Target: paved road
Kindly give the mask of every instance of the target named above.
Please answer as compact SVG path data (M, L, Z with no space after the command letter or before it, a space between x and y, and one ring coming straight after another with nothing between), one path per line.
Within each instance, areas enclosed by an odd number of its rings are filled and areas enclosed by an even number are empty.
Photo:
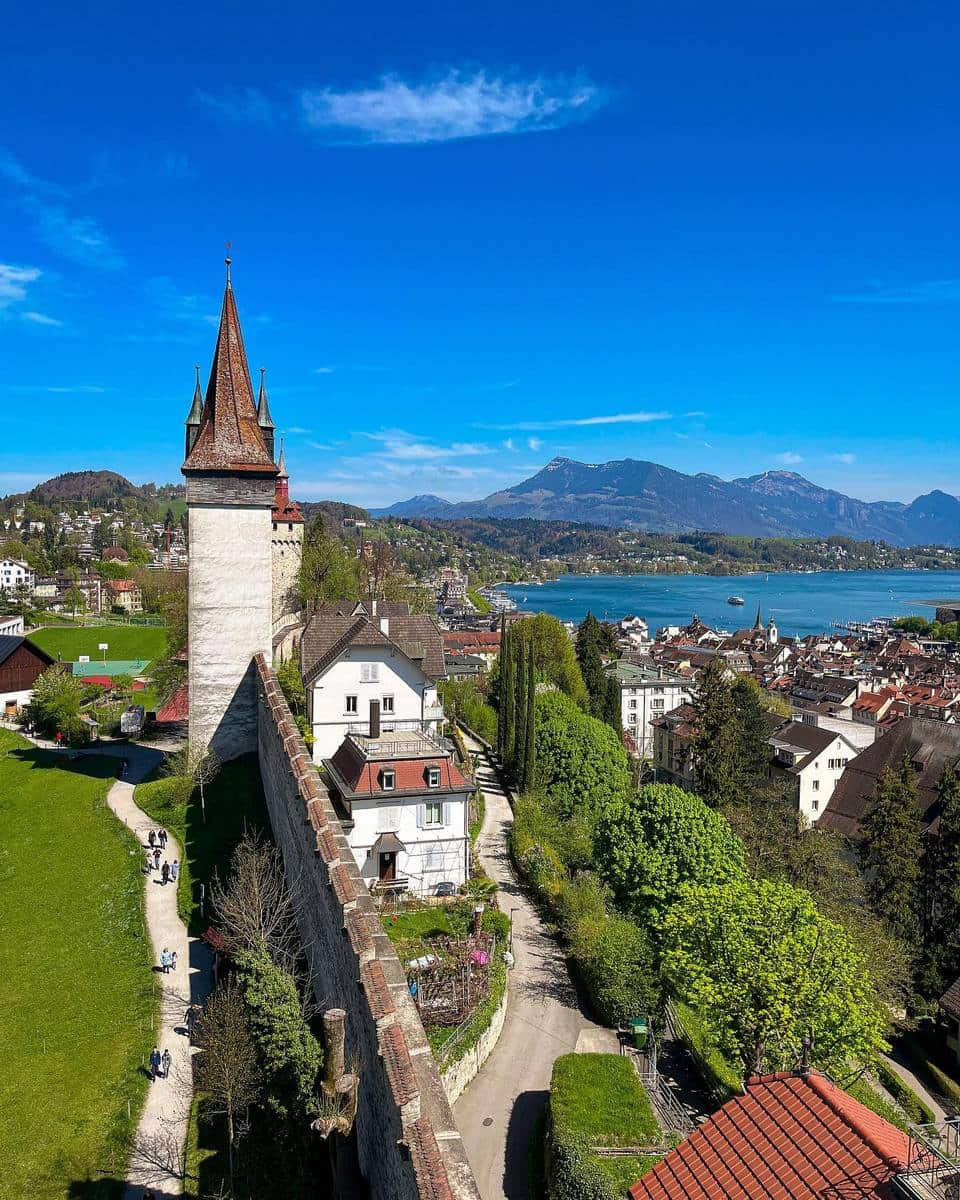
M478 856L489 875L500 885L500 908L513 914L515 965L511 972L509 1001L503 1033L480 1073L453 1107L483 1200L527 1200L527 1156L534 1125L547 1099L554 1059L577 1048L617 1052L616 1035L592 1022L580 1008L562 953L518 885L508 858L507 838L513 815L488 757L479 744L466 737L468 748L481 756L477 777L486 801L485 821L478 843Z
M888 1067L922 1099L934 1114L935 1119L938 1123L943 1121L949 1116L941 1104L930 1092L925 1085L899 1055L884 1055L883 1057Z

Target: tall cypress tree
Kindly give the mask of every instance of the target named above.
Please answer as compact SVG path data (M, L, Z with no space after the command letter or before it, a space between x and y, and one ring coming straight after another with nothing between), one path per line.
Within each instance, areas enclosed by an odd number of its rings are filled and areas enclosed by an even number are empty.
M589 697L591 715L603 719L607 678L604 673L601 652L602 631L599 620L589 611L578 627L575 642L576 655Z
M503 761L506 738L506 706L504 700L503 674L505 669L507 638L506 618L502 617L500 628L500 647L498 655L497 733L496 744L497 756Z
M527 673L528 647L525 642L518 639L514 654L514 673L516 696L515 706L516 724L513 758L511 764L512 773L519 786L523 787L523 768L525 753L528 712L527 703Z
M927 835L923 874L924 904L924 959L920 987L928 996L939 996L960 974L960 781L954 768L948 764L944 768L938 783L938 801L939 815L936 834Z
M915 774L909 758L905 756L897 770L884 769L878 781L876 800L860 823L861 841L859 847L860 862L867 876L865 888L868 903L893 934L910 944L916 944L919 933L919 886L921 851L921 824Z
M525 731L525 742L522 777L524 791L533 787L535 772L535 758L536 754L535 741L536 723L535 719L536 705L536 680L533 647L530 645L527 657L526 667L527 679L527 713Z
M515 664L514 648L516 641L516 635L512 629L507 631L505 640L501 645L500 699L504 720L504 732L501 750L501 760L507 767L512 760L515 741L515 704L516 700L514 668Z
M707 805L713 808L720 808L739 800L738 758L739 754L739 724L730 686L724 678L725 664L721 658L714 657L699 677L695 702L697 733L693 748L697 790Z

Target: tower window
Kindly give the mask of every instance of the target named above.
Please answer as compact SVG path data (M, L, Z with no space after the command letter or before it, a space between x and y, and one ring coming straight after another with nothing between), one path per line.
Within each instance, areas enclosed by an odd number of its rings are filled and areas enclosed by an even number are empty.
M390 768L384 768L381 772L381 784L382 790L387 791L395 790L396 784L396 775L394 770Z

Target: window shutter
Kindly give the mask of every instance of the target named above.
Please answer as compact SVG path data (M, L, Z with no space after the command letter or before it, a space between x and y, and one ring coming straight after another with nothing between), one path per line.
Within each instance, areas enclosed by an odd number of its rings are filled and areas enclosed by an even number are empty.
M452 819L450 803L445 802L442 807L443 819L443 826L450 826Z
M425 825L425 806L419 803L416 807L417 827L422 830Z

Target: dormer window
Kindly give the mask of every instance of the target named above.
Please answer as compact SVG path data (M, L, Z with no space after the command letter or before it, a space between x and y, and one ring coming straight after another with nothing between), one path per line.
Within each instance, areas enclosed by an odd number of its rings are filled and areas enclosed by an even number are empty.
M383 791L390 791L395 790L396 784L396 774L394 768L382 768L380 776L381 787Z
M428 787L435 788L440 786L441 778L441 774L439 766L431 765L426 768L427 783Z

